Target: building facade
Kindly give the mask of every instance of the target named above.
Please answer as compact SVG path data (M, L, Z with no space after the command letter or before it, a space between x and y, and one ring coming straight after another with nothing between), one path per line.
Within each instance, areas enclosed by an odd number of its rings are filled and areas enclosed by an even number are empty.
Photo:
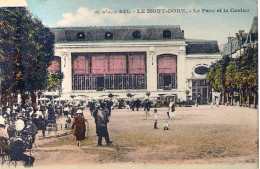
M238 33L236 33L235 37L228 37L228 44L227 42L224 46L224 49L222 54L224 57L227 56L232 58L236 58L240 56L244 53L245 49L249 47L254 47L258 46L258 18L256 15L253 20L252 25L250 29L249 33L245 33L244 30L239 30Z
M62 86L63 94L68 95L85 95L95 98L110 93L115 94L122 98L126 98L126 93L130 93L142 98L147 91L151 92L151 96L166 95L177 95L178 99L185 100L188 94L193 100L199 98L202 104L211 101L211 91L206 82L206 74L209 67L212 63L221 58L218 46L217 41L185 39L183 30L178 26L131 26L109 27L103 27L51 28L55 36L55 54L56 58L51 65L50 70L59 71L63 72L64 76Z

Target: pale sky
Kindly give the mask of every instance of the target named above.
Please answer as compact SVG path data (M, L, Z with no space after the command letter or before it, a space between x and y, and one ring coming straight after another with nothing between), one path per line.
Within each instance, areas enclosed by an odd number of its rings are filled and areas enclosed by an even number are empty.
M29 9L34 16L42 20L45 25L51 27L57 27L96 26L142 25L179 25L185 32L185 38L192 39L202 39L217 40L220 46L221 45L227 42L228 35L234 36L238 30L245 30L247 33L250 29L254 16L257 16L257 4L255 0L131 0L52 0L26 0ZM148 9L162 9L165 11L170 11L171 13L160 13L155 14L147 13ZM119 10L127 10L132 13L126 14L118 14ZM177 9L185 9L185 13L173 13ZM146 13L142 14L136 12L144 8ZM111 11L112 14L107 13L103 14L102 11ZM203 12L203 9L208 9L212 12ZM98 10L101 14L95 14ZM242 9L245 12L238 12ZM227 12L222 12L225 8ZM221 12L217 11L221 8ZM199 10L201 12L193 12Z

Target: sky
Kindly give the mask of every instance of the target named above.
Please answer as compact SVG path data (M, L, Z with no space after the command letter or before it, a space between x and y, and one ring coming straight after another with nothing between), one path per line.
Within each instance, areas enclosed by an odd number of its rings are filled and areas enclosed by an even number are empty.
M26 0L29 9L32 14L43 22L46 26L53 27L67 27L90 26L110 26L145 25L180 25L181 29L185 31L185 38L190 39L198 39L217 40L219 45L227 43L227 36L234 36L240 30L245 30L245 32L249 32L254 16L257 16L257 5L256 0L174 0L94 0ZM132 13L119 13L120 11L127 10ZM148 13L152 11L159 11L165 13ZM145 13L139 13L141 9L145 9Z

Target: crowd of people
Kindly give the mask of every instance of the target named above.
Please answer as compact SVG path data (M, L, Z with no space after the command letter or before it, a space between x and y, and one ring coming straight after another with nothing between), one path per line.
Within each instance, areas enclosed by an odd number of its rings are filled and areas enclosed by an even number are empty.
M78 109L84 109L83 104L81 103L68 102L64 101L59 103L55 102L52 103L40 102L38 106L34 107L28 103L23 106L23 108L21 104L15 104L12 106L5 105L0 108L0 133L1 149L1 153L8 154L10 155L10 159L14 161L23 161L25 166L33 166L34 158L25 154L26 150L31 150L34 144L36 147L35 141L35 137L39 130L43 131L42 132L42 136L45 137L46 128L50 124L56 125L57 127L56 120L60 117L66 117L69 124L72 118ZM70 129L70 124L66 126Z
M57 124L57 120L61 117L66 119L66 123L65 128L72 129L72 132L75 138L75 142L77 146L81 146L81 141L86 138L87 124L88 122L84 116L83 112L86 107L89 107L90 114L94 119L96 127L97 142L97 146L102 146L102 138L104 137L107 145L113 144L109 137L108 129L108 125L114 105L113 100L91 100L87 105L82 102L63 101L59 102L39 102L38 107L32 107L29 103L22 107L19 103L12 106L3 106L0 110L0 137L2 151L6 153L12 154L12 151L19 151L17 152L13 152L14 155L11 159L19 161L22 160L28 166L32 165L34 161L34 157L23 154L25 151L32 148L35 143L35 137L39 129L42 133L42 137L45 137L46 127L50 124ZM139 99L130 101L126 101L126 109L129 109L138 111L141 106L144 108L145 115L145 119L151 116L150 111L153 103L148 99L142 101ZM169 119L173 119L175 116L175 109L174 102L170 102L167 113ZM158 129L157 122L158 124L158 116L157 109L154 109L153 119L154 117L154 129ZM167 121L164 122L164 130L168 130L169 126ZM22 149L17 148L17 146L21 147Z

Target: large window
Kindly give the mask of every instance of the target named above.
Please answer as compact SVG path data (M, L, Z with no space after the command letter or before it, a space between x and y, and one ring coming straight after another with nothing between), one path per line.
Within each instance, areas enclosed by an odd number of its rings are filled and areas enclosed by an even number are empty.
M113 90L136 89L146 89L146 63L145 65L146 53L144 52L135 52L131 53L96 53L74 54L72 55L73 61L73 78L72 76L73 84L73 90Z
M158 89L162 89L167 90L176 89L177 87L177 78L176 73L177 69L176 62L177 57L174 55L161 55L157 57L158 69Z

